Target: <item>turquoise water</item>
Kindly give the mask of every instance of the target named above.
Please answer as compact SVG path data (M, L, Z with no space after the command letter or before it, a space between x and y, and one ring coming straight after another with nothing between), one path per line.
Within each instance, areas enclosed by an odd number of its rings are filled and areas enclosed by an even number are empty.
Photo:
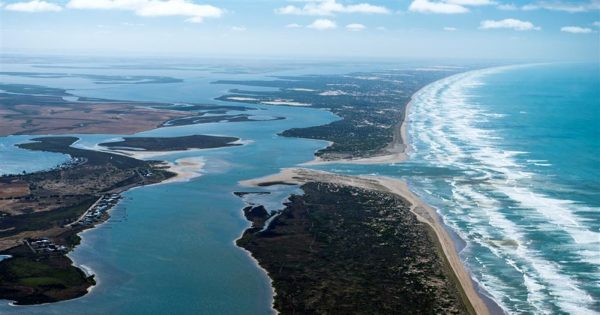
M460 254L484 293L490 296L507 312L513 314L594 314L600 311L600 80L598 65L561 64L494 68L456 75L430 85L415 96L408 119L411 149L409 162L388 165L327 165L319 168L346 174L377 174L407 179L412 189L438 210L446 223L466 243ZM19 313L155 314L172 313L215 314L270 314L271 292L268 278L244 252L234 246L233 242L247 225L241 214L242 201L232 195L238 180L266 175L311 159L312 152L324 146L324 142L276 137L277 132L293 127L323 124L337 118L327 112L303 108L259 106L250 114L287 117L283 121L212 124L156 129L142 135L180 135L201 133L237 136L250 142L245 146L170 155L163 157L171 161L181 157L200 156L206 160L204 175L192 181L139 188L126 193L126 198L113 212L113 217L105 226L85 232L83 243L71 255L76 262L92 269L100 281L91 294L77 300L32 307L0 306L0 312ZM216 77L229 77L206 73L192 75L186 71L186 82L148 86L98 86L79 80L52 83L59 86L76 88L76 95L144 100L202 102L218 96L229 87L207 84ZM269 209L276 209L294 187L272 187L273 197L269 199ZM87 146L118 137L114 135L84 136L78 145ZM55 163L64 157L40 154L47 164ZM4 147L4 159L23 153ZM11 144L15 139L0 138L0 143ZM301 70L305 73L319 73L319 68ZM336 68L327 71L344 73L346 69Z
M461 74L431 84L414 97L408 118L408 131L411 144L410 158L406 163L374 166L335 165L330 167L339 173L385 175L405 178L415 192L439 211L445 222L467 244L460 254L485 294L492 297L506 312L513 314L596 314L600 312L600 75L598 65L561 64L494 68Z
M438 82L418 97L410 114L410 136L413 142L412 160L457 171L463 175L449 178L431 178L412 182L414 187L438 207L448 223L469 244L462 254L478 282L510 313L570 314L591 314L600 311L600 170L600 74L598 65L584 65L562 64L499 68L460 75Z

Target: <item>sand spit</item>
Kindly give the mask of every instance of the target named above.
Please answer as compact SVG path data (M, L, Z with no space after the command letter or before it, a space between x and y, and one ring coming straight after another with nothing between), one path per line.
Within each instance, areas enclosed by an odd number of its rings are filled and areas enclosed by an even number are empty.
M178 159L173 162L166 162L169 171L177 174L176 176L169 179L162 183L185 182L198 177L204 173L202 172L206 162L204 158L200 157L190 157Z

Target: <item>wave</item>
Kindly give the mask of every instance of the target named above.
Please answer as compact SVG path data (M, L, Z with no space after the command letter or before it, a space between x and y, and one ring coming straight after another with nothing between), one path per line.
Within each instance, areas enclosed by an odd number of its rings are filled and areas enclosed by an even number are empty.
M580 276L574 271L575 267L559 257L568 257L577 264L600 273L600 233L594 231L587 220L577 213L585 211L599 211L600 209L584 206L574 201L556 198L534 188L543 186L549 179L531 169L531 165L549 167L553 166L546 160L524 160L528 152L507 149L501 134L489 127L490 123L506 117L504 115L488 111L475 95L475 89L485 86L485 76L515 69L517 67L500 67L463 73L435 82L414 96L409 117L409 137L412 141L411 158L434 165L460 170L463 175L422 184L427 187L421 190L442 191L439 203L444 220L472 247L467 254L478 259L466 259L480 284L509 312L554 313L560 311L575 314L589 314L594 312L595 299ZM544 249L544 242L552 242L552 250ZM595 282L600 281L600 276L591 276ZM540 235L549 235L540 241Z

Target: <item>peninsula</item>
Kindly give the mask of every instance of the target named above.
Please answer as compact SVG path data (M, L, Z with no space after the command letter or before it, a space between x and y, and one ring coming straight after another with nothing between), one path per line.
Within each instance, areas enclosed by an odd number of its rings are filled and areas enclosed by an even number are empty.
M247 207L244 212L252 225L236 243L250 252L270 275L276 292L274 308L284 314L489 314L488 309L476 291L455 250L452 241L440 222L435 211L419 201L402 182L386 178L345 176L306 169L285 169L281 173L264 178L242 182L241 185L259 187L282 184L300 185L304 194L291 196L283 211L269 214L262 206ZM264 226L270 217L270 224Z

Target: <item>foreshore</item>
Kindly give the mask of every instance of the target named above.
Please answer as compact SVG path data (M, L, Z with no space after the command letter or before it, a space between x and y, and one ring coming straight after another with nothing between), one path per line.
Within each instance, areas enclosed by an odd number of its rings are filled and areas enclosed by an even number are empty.
M407 185L402 181L386 177L366 176L347 176L301 168L284 169L279 173L265 177L239 182L243 186L265 186L277 184L295 184L299 185L311 182L319 182L330 183L395 194L407 200L411 205L411 210L420 222L425 223L437 237L438 244L447 261L449 267L454 274L464 296L465 304L470 305L476 314L491 314L490 310L475 288L470 275L466 270L456 250L452 239L440 221L437 212L432 208L424 203L408 189Z

